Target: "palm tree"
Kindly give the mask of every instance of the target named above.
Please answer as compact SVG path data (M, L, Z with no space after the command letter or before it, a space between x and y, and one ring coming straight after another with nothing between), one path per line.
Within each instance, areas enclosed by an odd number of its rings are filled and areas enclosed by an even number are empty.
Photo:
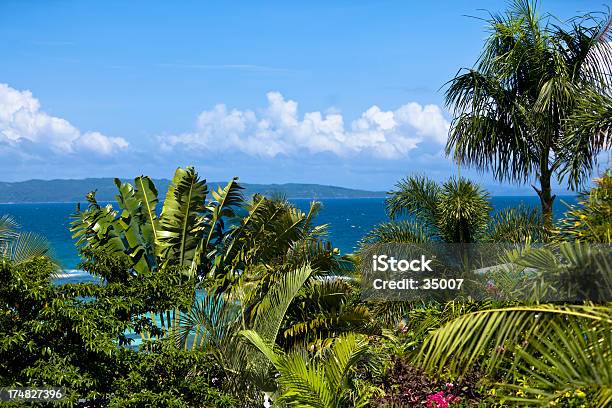
M355 386L352 377L354 367L361 363L373 363L372 356L366 340L354 334L348 334L334 340L333 344L321 361L313 361L302 353L297 352L288 354L274 349L271 345L262 339L256 331L243 331L244 336L261 351L274 366L280 375L278 381L280 388L276 402L293 407L316 408L364 407L369 405L369 399L372 391L366 387L360 388Z
M389 217L393 220L399 216L406 215L412 219L396 222L384 223L377 226L361 241L363 246L377 243L421 243L433 241L439 241L451 243L468 243L475 242L484 231L489 218L490 206L487 193L470 181L462 178L458 180L450 179L441 186L426 177L409 177L396 184L397 189L389 192L386 201L386 210Z
M180 321L171 334L179 345L196 349L204 349L216 356L218 361L230 378L234 378L237 389L248 387L244 384L250 382L260 390L268 390L274 387L272 378L269 374L270 368L269 363L253 350L240 335L241 330L254 330L258 332L265 343L271 345L275 343L287 311L297 294L313 271L308 264L300 268L285 274L268 287L266 291L256 297L249 294L249 288L227 292L216 292L202 295L194 304L191 310L181 314Z
M371 254L376 254L381 250L402 250L396 244L415 244L419 250L433 253L439 261L436 265L440 271L449 270L454 274L462 270L463 264L456 261L464 260L466 265L470 265L469 259L477 260L482 255L490 256L490 243L513 244L523 245L527 242L547 242L548 234L539 221L541 217L538 210L523 206L501 210L492 216L487 194L478 186L466 179L448 181L441 186L433 181L424 177L408 177L397 184L396 190L391 191L386 201L386 208L388 216L393 219L400 215L407 215L410 219L386 222L376 225L362 240L357 259L370 259ZM386 325L397 324L408 315L415 306L414 302L407 301L379 302L372 310L372 315ZM473 290L482 293L485 285L473 275L469 274L470 279L473 283L480 282ZM443 245L447 243L458 243L476 243L484 245L466 246Z
M522 204L516 207L511 207L502 209L492 216L485 233L484 241L488 242L509 243L519 245L527 243L539 243L546 242L550 239L550 235L547 229L543 227L542 215L538 208L533 208Z
M525 183L535 174L540 186L533 185L540 199L544 223L552 225L552 210L555 197L552 193L551 179L554 174L561 175L569 164L563 136L573 127L567 120L576 112L578 102L586 93L601 94L609 85L609 74L612 70L612 48L605 44L611 37L610 18L601 19L590 15L570 20L566 29L554 23L551 16L539 16L538 3L527 0L516 0L505 14L492 14L488 21L490 35L474 69L461 70L450 82L446 95L446 103L457 114L452 124L446 149L459 163L491 171L497 180ZM600 148L595 139L588 139L585 143L591 146L590 153Z

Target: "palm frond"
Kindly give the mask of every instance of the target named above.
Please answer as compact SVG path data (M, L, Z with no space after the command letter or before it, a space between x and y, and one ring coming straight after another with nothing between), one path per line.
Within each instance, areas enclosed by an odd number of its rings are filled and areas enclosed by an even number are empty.
M357 364L367 361L371 354L369 350L367 341L361 337L350 334L335 339L322 362L310 361L305 355L298 353L285 354L281 351L276 351L271 347L254 331L243 331L243 335L265 355L278 371L280 375L278 379L281 389L276 402L296 407L321 408L359 407L367 406L369 402L366 395L351 395L348 381L352 370Z
M15 219L11 216L7 214L0 217L0 255L1 255L8 251L9 242L18 237L19 233L18 231L19 225Z
M438 196L440 192L440 187L433 181L425 177L409 177L399 181L396 185L396 189L387 193L387 198L385 201L386 210L388 215L391 219L401 215L410 215L420 219L430 221L436 218Z
M513 251L507 254L507 261L532 271L524 289L525 294L529 295L528 299L539 302L555 301L574 302L591 301L599 303L612 301L612 253L608 245L595 245L578 242L565 242L540 248L528 248L522 251Z
M436 237L435 233L421 223L416 221L404 220L399 221L381 223L373 227L361 240L359 244L362 247L373 244L396 243L424 243L429 242Z
M612 401L612 358L610 357L612 340L612 326L608 324L591 324L580 319L553 319L545 332L529 339L528 347L517 349L513 367L517 374L533 377L526 385L510 384L504 387L511 392L521 390L524 397L511 396L507 400L524 405L535 406L533 405L548 406L557 398L567 393L572 393L579 389L588 392L590 402L596 406L608 406Z
M448 323L431 334L424 342L418 360L427 369L437 372L444 370L463 375L480 361L481 369L486 373L493 374L503 363L522 368L532 367L531 375L535 377L538 384L549 391L564 389L568 383L563 381L584 375L586 382L593 371L601 374L596 382L588 385L611 388L610 334L612 310L609 305L532 305L479 311L462 316ZM555 372L573 366L573 362L584 361L588 359L598 362L595 369L590 368L584 373L567 373L548 382L543 379ZM590 337L584 327L592 329L597 335ZM570 360L565 359L565 352L572 353ZM510 369L506 371L510 377L514 371ZM506 378L506 382L512 383L513 378ZM533 363L539 359L540 363L534 367ZM548 370L548 364L552 364L553 370ZM587 341L587 347L579 343Z
M543 219L539 209L527 206L521 204L517 207L512 207L503 209L497 212L489 222L484 235L485 240L491 242L521 244L527 242L536 243L547 242L549 234L543 225Z
M444 183L438 204L438 213L437 226L443 238L446 242L459 242L464 243L474 242L482 233L489 218L489 213L491 210L488 194L478 185L468 180L452 178Z
M263 299L254 310L255 317L251 328L259 333L262 339L270 345L274 345L281 327L283 319L291 303L312 272L311 267L307 265L290 273L285 274L278 283L273 284L268 292Z
M35 258L48 255L50 251L50 247L48 241L44 237L34 233L28 232L20 232L18 236L10 241L7 246L5 252L7 258L15 263L22 263Z
M568 162L565 172L569 177L569 181L572 186L578 187L583 180L587 180L597 163L599 153L612 148L612 92L602 93L587 90L579 100L575 110L566 123L568 131L563 140L564 152L565 157Z
M180 314L179 325L173 333L173 336L178 345L187 348L197 348L224 353L232 334L236 329L236 323L239 323L240 309L235 302L229 301L222 296L214 293L212 294L201 294L195 301L190 310Z

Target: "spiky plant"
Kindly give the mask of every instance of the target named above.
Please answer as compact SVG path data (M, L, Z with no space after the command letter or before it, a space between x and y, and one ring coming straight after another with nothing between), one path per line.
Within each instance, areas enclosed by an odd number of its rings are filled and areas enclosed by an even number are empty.
M599 153L612 148L612 91L602 93L594 92L588 92L579 99L576 109L567 122L569 129L564 139L565 157L569 164L565 172L569 174L569 181L578 186L580 180L587 180L592 173ZM612 79L609 79L611 89L612 87Z
M488 377L500 379L496 386L506 391L500 396L507 401L511 400L523 406L548 406L555 398L569 391L587 390L596 406L608 406L612 400L612 318L612 307L608 305L531 305L479 311L464 315L448 323L431 334L422 345L419 360L420 364L432 372L450 372L461 375L476 367L480 368Z
M587 391L597 406L607 406L612 400L612 309L609 302L612 297L612 280L609 248L594 248L577 242L561 244L560 248L545 248L528 250L510 261L530 270L538 297L533 300L578 301L591 299L602 303L566 304L531 304L481 310L459 316L433 332L427 337L420 348L418 359L421 365L432 372L447 372L462 375L475 368L482 370L489 382L495 382L504 391L502 397L526 405L546 405L562 394L579 390Z
M353 380L353 370L358 364L369 363L374 363L367 341L362 337L350 334L335 339L332 346L325 353L321 359L314 359L307 355L299 352L286 354L280 350L276 350L263 340L256 331L244 331L243 335L265 355L279 373L278 381L279 387L275 403L284 404L291 407L314 408L364 407L368 405L373 390L369 387L358 387Z

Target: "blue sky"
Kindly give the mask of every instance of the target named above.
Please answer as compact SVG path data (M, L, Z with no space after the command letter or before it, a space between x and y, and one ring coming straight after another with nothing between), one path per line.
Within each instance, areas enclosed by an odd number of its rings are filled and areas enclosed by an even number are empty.
M487 16L481 9L502 11L504 1L411 2L407 1L287 2L23 1L2 0L0 10L0 180L11 181L37 178L132 177L143 173L156 177L170 177L175 167L193 163L208 180L224 180L236 175L246 182L270 183L309 182L379 190L389 189L400 177L416 172L445 180L456 168L441 152L450 116L444 107L441 88L460 68L473 65L486 35L483 22L465 15ZM564 19L582 11L606 10L601 1L543 1L544 9ZM518 192L529 187L496 186L487 175L468 173L495 192Z

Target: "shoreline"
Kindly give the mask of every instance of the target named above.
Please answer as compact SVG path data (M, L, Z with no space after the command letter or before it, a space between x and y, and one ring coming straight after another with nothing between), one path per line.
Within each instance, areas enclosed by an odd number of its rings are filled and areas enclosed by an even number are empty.
M288 200L340 200L363 199L385 199L385 196L364 196L360 197L315 197L311 198L305 197L287 197ZM45 201L37 202L39 201L32 202L28 201L20 202L0 202L0 205L23 205L46 204L72 204L87 203L85 199L82 201ZM505 194L501 195L491 195L490 198L524 198L529 197L538 198L537 195L515 194ZM565 197L577 197L578 193L573 194L557 194L557 199ZM117 203L116 200L109 201L107 200L103 200L98 203Z

